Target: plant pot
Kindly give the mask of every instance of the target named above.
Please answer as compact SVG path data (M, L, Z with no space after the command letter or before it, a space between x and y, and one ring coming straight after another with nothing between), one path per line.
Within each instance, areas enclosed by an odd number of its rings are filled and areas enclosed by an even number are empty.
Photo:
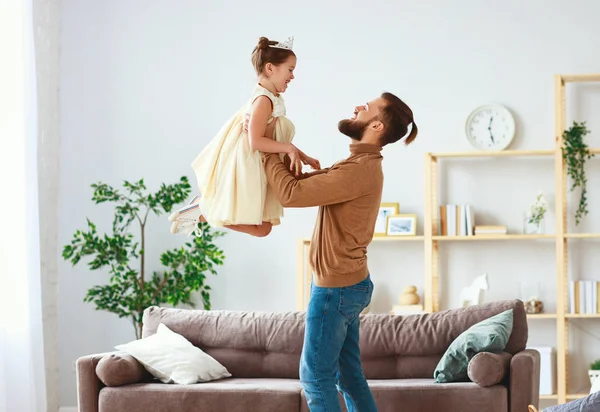
M600 370L588 370L588 373L591 385L593 386L595 381L599 379L600 379Z
M544 232L544 221L543 217L539 222L530 222L530 219L528 215L524 215L523 226L524 224L523 230L524 234L543 234Z

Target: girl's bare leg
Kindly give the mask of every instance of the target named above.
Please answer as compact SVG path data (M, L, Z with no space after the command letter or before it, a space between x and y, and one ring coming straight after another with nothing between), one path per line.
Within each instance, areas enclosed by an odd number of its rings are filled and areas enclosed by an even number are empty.
M268 222L263 222L259 225L247 225L243 224L235 225L226 225L225 227L232 230L240 232L249 234L256 237L265 237L270 234L272 228L272 224Z
M259 225L237 224L239 225L225 225L226 228L232 230L251 235L257 237L265 237L270 234L272 228L272 224L268 222L263 222ZM201 215L200 219L202 222L206 222L205 218Z

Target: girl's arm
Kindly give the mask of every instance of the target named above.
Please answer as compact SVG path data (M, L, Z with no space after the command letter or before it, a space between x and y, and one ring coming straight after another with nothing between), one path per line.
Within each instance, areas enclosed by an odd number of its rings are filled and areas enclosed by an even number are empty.
M265 96L259 96L252 104L248 128L248 136L251 149L266 153L284 153L288 154L295 153L299 155L297 148L289 143L278 142L266 137L267 122L272 113L272 104L270 99Z
M313 170L317 170L321 169L320 163L318 160L311 157L307 155L299 149L298 148L300 155L300 159L302 163L310 165Z

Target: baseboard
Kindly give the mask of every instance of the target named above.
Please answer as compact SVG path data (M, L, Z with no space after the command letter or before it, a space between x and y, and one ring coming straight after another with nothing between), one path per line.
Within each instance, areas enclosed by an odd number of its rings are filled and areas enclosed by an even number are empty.
M78 412L78 408L75 406L71 407L61 407L59 408L59 412Z

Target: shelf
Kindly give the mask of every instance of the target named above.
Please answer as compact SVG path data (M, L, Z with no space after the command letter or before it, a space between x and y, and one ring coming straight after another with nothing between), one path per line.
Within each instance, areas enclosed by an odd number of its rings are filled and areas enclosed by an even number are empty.
M600 233L571 233L569 234L565 234L564 237L566 238L591 239L600 238Z
M560 78L561 78L563 82L600 82L600 74L568 74L566 75L561 75Z
M589 395L589 393L578 393L576 394L569 394L566 396L567 400L576 400L582 398L583 398Z
M495 235L485 235L463 236L433 236L433 240L444 241L475 241L498 240L524 240L547 239L554 239L556 235L548 234L503 234Z
M412 242L424 241L424 236L377 236L372 238L372 242L407 242L414 241ZM310 244L312 239L310 238L304 238L302 243Z
M535 157L554 156L557 152L554 150L515 150L493 151L485 151L454 152L436 152L430 153L431 157L436 158L474 158L497 157ZM600 154L600 148L589 148L590 154Z
M548 313L543 313L541 314L527 314L527 318L530 319L556 319L557 317L557 315L556 314Z
M413 236L377 236L373 238L373 242L377 242L384 241L382 242L391 241L391 242L398 241L422 241L424 240L424 236L417 236L411 235Z
M566 315L565 313L565 318L585 319L600 319L600 314L577 314L567 313Z
M503 151L481 151L459 152L443 152L431 153L431 156L435 158L463 158L494 157L514 157L537 156L551 156L555 155L555 150L507 150Z
M539 399L542 400L557 400L558 398L559 397L555 394L551 395L539 395Z
M584 393L581 393L577 394L569 394L566 396L567 400L576 400L587 396L590 394ZM550 395L539 395L539 399L542 400L556 400L558 399L558 395L554 394Z

